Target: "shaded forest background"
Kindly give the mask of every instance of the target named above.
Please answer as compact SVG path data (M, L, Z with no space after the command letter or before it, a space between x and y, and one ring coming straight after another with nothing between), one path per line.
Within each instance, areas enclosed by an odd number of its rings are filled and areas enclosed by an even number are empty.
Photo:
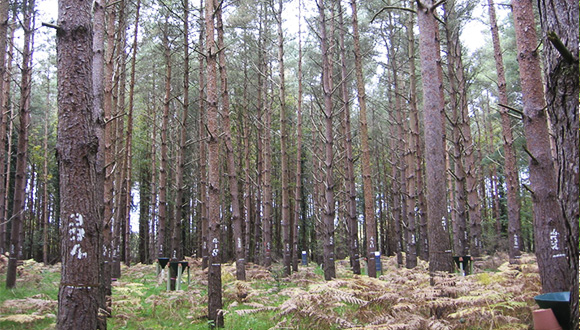
M183 255L201 256L202 186L204 181L202 161L204 125L200 103L199 62L203 51L199 42L199 9L192 4L188 54L190 63L189 111L183 126L184 87L183 8L180 2L143 2L139 19L139 34L134 41L136 2L122 2L114 5L117 16L114 33L113 112L114 156L109 166L115 182L113 215L118 226L120 242L119 260L149 263L157 257L155 241L158 229L163 107L168 106L166 148L167 229L179 222ZM259 261L261 241L260 209L264 207L264 135L270 134L272 214L272 252L275 259L282 258L281 215L281 174L279 78L274 3L240 1L225 4L226 36L232 136L240 194L251 201L242 205L246 223L246 243L250 260ZM409 167L407 155L412 152L421 156L422 142L410 146L410 132L410 74L412 69L420 87L419 63L410 69L408 24L410 15L396 8L385 10L385 2L366 2L360 5L361 43L367 92L370 151L378 234L377 244L384 255L392 255L401 249L406 220L401 199L407 199L405 168ZM22 229L22 257L57 262L60 258L58 175L54 152L56 141L56 73L53 31L36 21L35 32L38 36L32 60L30 145L27 166L26 220ZM479 48L471 53L459 44L464 65L463 82L476 166L484 253L507 249L507 208L503 145L491 37L484 37ZM322 248L316 234L320 218L322 97L319 88L321 67L314 8L309 4L303 11L302 33L303 65L303 145L301 150L302 182L298 251L307 251L314 260L322 260ZM21 60L21 3L13 3L9 30L17 36L9 46L9 99L6 105L6 170L2 174L6 185L0 249L8 251L13 190L18 137L19 71ZM286 109L288 124L288 154L291 178L296 173L298 22L297 2L285 4L292 14L285 15ZM336 253L339 260L348 255L346 222L348 193L345 181L345 137L342 103L337 101L334 145L337 206L336 229ZM357 216L362 245L365 249L358 111L357 107L350 25L337 26L346 30L347 87L350 95L352 144L357 195ZM515 109L522 107L512 17L501 5L503 17L499 25L505 62L509 104ZM223 255L226 260L235 258L225 152L222 146L221 184L224 243ZM455 199L456 163L462 160L464 146L454 155L452 103L448 96L447 145L449 200ZM527 184L527 164L521 120L515 110L510 113L521 188ZM530 192L520 188L523 250L533 251L533 236ZM456 33L471 19L474 8L483 4L468 2L457 4ZM414 212L419 224L425 218L423 186L412 192ZM182 199L177 201L176 174L183 170ZM454 219L459 216L455 203L449 202L449 218ZM172 66L168 95L165 84L168 64ZM442 33L444 62L448 61L446 36ZM127 155L127 133L132 134L131 153ZM418 237L425 236L425 226L417 226ZM338 71L339 55L335 45L335 64ZM418 254L426 259L425 249L417 248ZM179 142L183 131L186 135L186 144ZM414 96L421 105L421 94L419 90ZM134 122L129 123L128 114L131 109ZM295 180L290 180L290 189L295 189ZM177 156L185 159L180 168ZM135 68L130 66L135 54ZM135 84L130 86L132 73ZM475 18L487 22L487 17Z
M452 256L476 256L506 250L512 263L517 263L522 251L536 252L543 291L578 290L578 7L571 3L540 1L535 9L530 2L515 0L509 5L468 1L370 1L359 4L355 1L199 1L98 1L76 5L68 0L59 0L59 21L41 21L36 9L46 4L25 0L0 3L1 94L0 157L0 253L9 253L6 287L15 286L17 260L33 258L46 264L62 262L58 325L65 328L101 322L94 327L106 328L106 321L95 311L107 309L105 296L110 294L111 279L121 277L121 265L200 257L202 268L208 268L208 319L223 327L221 263L235 261L237 280L245 280L245 263L256 263L266 267L282 261L284 277L297 270L301 254L321 265L326 281L336 278L336 260L347 259L354 274L377 275L379 255L395 256L399 267L415 268L419 259L429 260L429 272L453 271ZM477 10L487 13L477 18L490 32L475 51L464 49L465 27ZM577 295L573 295L571 312L573 324L578 321ZM562 17L570 18L571 30L559 21ZM86 322L74 317L90 310ZM87 272L78 275L72 268L83 266Z

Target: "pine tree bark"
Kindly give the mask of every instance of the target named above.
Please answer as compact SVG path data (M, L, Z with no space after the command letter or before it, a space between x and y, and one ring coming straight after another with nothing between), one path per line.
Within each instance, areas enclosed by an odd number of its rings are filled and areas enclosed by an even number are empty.
M131 64L131 69L129 89L129 101L127 115L127 121L124 159L126 174L124 178L124 188L126 192L125 203L124 234L125 238L124 251L125 257L124 261L126 266L130 266L131 260L131 243L131 226L130 219L132 200L132 159L133 123L134 101L135 74L136 72L136 61L138 44L139 18L141 1L137 0L135 11L135 21L133 39Z
M99 171L96 164L100 141L95 131L93 114L92 63L92 2L77 3L69 0L60 0L57 39L58 69L58 92L59 116L57 146L57 154L59 163L61 204L60 209L62 244L61 252L62 268L57 323L58 329L97 329L98 304L99 270L101 254L100 230L102 226L100 210L103 202L95 188Z
M453 269L448 231L447 206L445 182L445 136L443 83L440 50L440 42L438 24L435 18L435 3L430 0L425 1L417 0L417 9L420 37L419 41L424 100L424 125L427 201L429 253L429 272L449 271Z
M185 188L184 183L185 159L187 144L187 122L189 110L189 23L189 0L182 1L183 9L183 43L184 53L183 68L184 72L183 81L183 99L182 110L179 128L179 146L176 152L176 160L175 181L176 191L174 207L174 211L175 221L172 222L172 231L171 248L172 254L178 260L182 260L184 256L183 249L183 238L181 237L183 225L186 219L184 192Z
M341 93L343 108L343 117L345 140L345 183L347 192L347 244L350 260L350 264L354 274L361 274L358 236L358 223L356 206L356 190L354 170L354 158L352 148L351 118L350 111L351 106L350 101L350 96L348 90L348 78L346 53L346 49L344 39L345 29L342 4L338 2L339 10L338 16L339 22L339 39L341 72Z
M566 225L558 199L558 188L556 168L552 158L550 139L547 122L546 106L542 81L539 55L537 51L537 40L532 3L527 0L512 0L512 8L514 16L517 48L521 82L524 113L523 120L527 147L526 151L530 157L529 163L530 187L532 195L534 222L535 246L543 292L565 291L570 289L571 276L566 256Z
M267 36L266 34L268 22L268 6L264 3L262 6L262 15L264 16L260 29L260 38L261 42L259 51L261 55L260 61L261 71L260 75L263 75L260 86L261 90L261 95L260 99L263 122L262 139L263 137L262 148L258 148L262 155L263 163L261 184L262 188L262 196L263 208L262 225L263 265L270 268L272 261L271 253L272 245L272 216L273 212L272 207L273 200L272 183L272 167L271 124L272 110L269 105L268 96L268 78L269 70L266 55L266 44Z
M451 180L448 183L453 192L451 200L452 208L453 248L455 255L464 256L469 255L468 234L467 227L468 213L466 185L466 173L464 165L464 153L466 142L462 130L463 123L462 108L461 110L464 91L459 88L459 78L458 80L460 55L457 51L459 46L458 40L457 18L455 14L455 1L451 0L444 4L445 15L444 15L448 60L447 66L449 85L449 107L452 113L451 120L450 118L453 138L453 149L450 148L449 158L453 157L453 162L448 159Z
M500 106L500 115L501 119L505 161L504 168L507 186L508 229L508 248L510 259L513 260L520 255L520 250L522 247L522 242L520 212L521 207L519 195L519 177L516 165L516 153L513 144L514 139L511 128L511 119L506 108ZM507 93L506 82L502 51L500 43L495 7L493 0L488 0L488 7L494 51L494 55L497 74L497 82L499 103L505 105L509 104Z
M9 1L2 1L0 4L0 147L3 151L6 144L6 128L8 119L7 116L8 92L10 88L10 81L9 77L12 58L11 53L7 48L8 39L12 40L13 33L11 28L10 38L8 35L9 25ZM4 198L6 187L6 166L5 168L6 153L0 152L0 253L3 254L6 252L6 235L5 210L6 202Z
M568 273L572 275L566 289L572 292L570 301L571 317L570 329L578 329L579 315L578 298L578 277L579 205L579 119L578 106L579 84L578 70L579 46L578 42L579 34L579 11L578 4L573 1L564 1L542 0L538 1L540 9L540 19L545 38L549 39L550 45L545 39L543 56L546 84L546 97L551 126L555 137L557 166L558 198L564 219L564 230L562 234L565 239L566 251L568 262ZM567 56L565 49L570 52Z
M284 275L289 276L292 270L292 254L297 252L293 250L292 240L292 222L290 208L290 202L288 152L287 112L286 107L285 71L284 60L284 38L282 24L283 0L279 0L278 5L278 11L276 16L277 24L278 57L279 71L279 88L280 120L280 140L281 160L282 210L281 219L282 227Z
M375 216L375 202L373 190L371 174L370 157L367 116L366 109L366 96L362 65L362 54L360 48L360 41L356 2L355 0L351 0L353 33L353 37L355 58L355 70L357 82L361 142L362 162L363 191L364 195L364 209L366 228L367 244L368 276L372 277L376 277L375 251L377 250L377 236Z
M22 27L24 31L24 41L22 53L22 59L20 88L19 121L20 122L17 149L15 178L14 184L13 215L10 239L9 260L6 273L6 288L15 288L16 280L17 261L21 248L21 232L23 224L25 220L25 201L26 197L28 144L29 137L31 92L32 82L32 58L33 46L32 42L34 30L33 29L33 17L35 9L35 5L34 0L29 0L23 4L23 10L24 18L22 23Z
M43 150L44 151L43 158L43 170L42 185L43 189L42 196L42 224L43 228L42 249L42 259L44 264L48 266L49 257L48 253L49 237L49 230L48 197L48 145L49 133L48 126L50 115L50 97L51 93L50 88L50 76L48 71L47 73L47 95L44 122L45 120L44 127ZM102 162L98 168L102 170Z
M209 196L208 201L209 211L208 242L210 246L208 280L208 318L215 327L223 327L224 323L222 310L221 265L221 245L220 211L219 148L220 134L218 128L218 109L217 64L217 58L219 50L215 40L215 25L216 1L208 0L205 7L206 49L207 76L207 123L208 145L208 184Z
M161 161L159 173L159 208L157 252L159 257L169 257L166 242L167 211L168 207L167 196L168 157L168 138L169 114L171 99L171 84L172 68L171 51L169 42L168 27L168 14L166 14L162 40L163 44L165 64L165 92L163 104L163 109L161 131Z
M114 218L113 208L114 198L114 191L115 159L113 146L114 142L113 96L113 81L115 54L115 24L117 13L117 8L115 4L105 11L106 17L106 40L103 96L103 113L105 122L103 147L104 151L104 184L103 239L103 254L104 262L103 275L106 294L111 294L111 283L113 256L113 238L112 233ZM104 1L97 6L107 6Z
M333 165L333 116L334 116L332 95L333 91L331 55L329 41L327 34L325 7L325 0L321 0L317 2L319 17L322 59L322 86L324 98L324 107L323 111L325 128L324 133L324 162L323 166L324 178L324 200L322 220L323 232L323 267L325 280L330 280L336 277L334 250L334 225L335 211Z
M233 231L233 236L236 264L236 276L237 280L246 281L245 262L245 257L243 239L243 228L239 200L239 189L237 171L235 164L235 152L233 148L231 128L230 109L230 105L227 74L224 35L224 27L222 17L222 4L219 4L216 13L216 27L218 35L218 40L217 44L219 51L218 57L219 63L219 71L221 87L221 102L222 100L221 112L223 136L224 144L226 149L228 178L229 180L229 190L231 201L231 220Z
M204 64L205 60L205 56L202 52L198 57L199 67L199 117L198 124L200 139L199 149L200 157L200 201L199 205L200 209L200 225L201 231L200 246L202 261L202 269L208 268L208 260L209 260L207 235L208 231L208 206L207 201L208 197L207 188L207 132L205 127L206 123L205 117L206 115L205 102L205 68ZM205 26L203 0L200 0L199 27L200 31L199 38L199 47L204 50Z
M105 132L104 111L104 80L105 58L105 35L106 21L105 4L104 0L100 0L94 2L93 9L93 70L92 74L93 92L93 120L95 120L95 132L100 142L96 161L96 165L99 181L95 183L95 191L103 207L100 214L104 215L105 162L104 151L105 153L104 136ZM99 308L104 311L108 310L107 302L106 298L110 290L110 270L109 266L106 246L104 240L105 233L103 231L101 242L102 253L101 262L99 266L100 273ZM45 119L45 169L44 173L45 177L45 190L43 205L47 213L48 202L47 181L48 170L46 149L48 141L48 110ZM45 232L44 249L48 251L48 215L45 213ZM106 329L106 318L105 313L100 313L98 320L98 327L102 329ZM48 98L49 93L47 93L47 104L50 104ZM105 228L106 223L102 222L102 228Z

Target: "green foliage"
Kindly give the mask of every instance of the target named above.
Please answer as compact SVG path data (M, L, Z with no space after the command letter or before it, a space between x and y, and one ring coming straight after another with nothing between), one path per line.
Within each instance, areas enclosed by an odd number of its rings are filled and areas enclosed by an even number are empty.
M274 264L271 272L254 264L248 265L246 282L234 280L235 265L224 265L222 269L225 329L266 329L275 328L312 329L373 328L371 324L384 329L527 329L531 324L531 310L534 305L533 298L540 288L534 256L524 255L517 266L506 263L507 256L488 256L475 264L476 274L464 277L448 274L438 274L433 278L429 275L427 263L420 261L416 269L397 268L396 257L383 258L384 274L378 280L362 276L341 276L348 273L348 262L337 262L337 279L325 282L319 266L302 267L289 277L281 277L280 265ZM121 279L113 283L112 315L108 322L109 329L207 329L212 326L207 319L207 273L201 269L199 260L191 259L191 283L184 276L183 291L165 291L165 271L157 278L155 266L138 264L128 268L123 266ZM60 265L46 267L33 261L27 261L19 270L21 275L16 290L0 289L0 328L5 329L44 329L54 327L56 312ZM499 262L494 273L479 270Z

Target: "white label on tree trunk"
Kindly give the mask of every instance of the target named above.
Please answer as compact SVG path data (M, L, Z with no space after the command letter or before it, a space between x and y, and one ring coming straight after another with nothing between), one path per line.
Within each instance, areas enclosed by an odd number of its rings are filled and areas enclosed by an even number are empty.
M518 240L519 238L517 234L514 234L514 247L515 249L519 249L519 240Z
M411 237L411 244L415 244L416 242L415 234L412 234Z
M553 229L550 233L550 241L551 249L554 250L559 250L559 232L555 229Z
M238 236L237 241L238 248L242 248L242 242L240 236L239 238Z
M214 248L212 250L211 255L214 257L218 256L219 252L219 250L218 246L219 242L217 238L214 238L212 241L213 245L214 243Z
M374 238L372 235L369 240L369 248L371 249L375 247Z
M333 236L330 236L329 244L332 245L333 245L334 241L334 240Z
M71 222L69 222L69 234L71 242L79 242L74 244L72 249L70 253L71 256L76 256L79 260L87 257L87 252L83 252L81 246L80 242L82 242L84 238L85 234L85 229L83 228L84 220L82 215L78 213L70 215Z
M446 225L446 221L445 217L442 217L441 223L444 231L447 231Z

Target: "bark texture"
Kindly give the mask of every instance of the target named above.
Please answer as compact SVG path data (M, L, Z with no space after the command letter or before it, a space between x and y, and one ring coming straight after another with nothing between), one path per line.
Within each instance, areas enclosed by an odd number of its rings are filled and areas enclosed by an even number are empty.
M60 209L62 246L61 250L62 266L57 323L58 329L96 329L98 310L99 267L101 255L100 235L102 198L94 189L98 173L96 162L100 141L95 132L93 114L92 63L92 3L60 0L57 37L59 122L58 127L57 149L60 175Z
M352 16L353 36L355 59L355 69L357 84L359 111L360 132L361 138L362 168L364 203L364 211L366 227L367 252L368 270L368 276L372 277L376 277L375 251L378 251L376 222L375 217L375 202L372 182L372 178L370 160L370 154L367 117L365 84L363 76L362 63L362 55L360 47L360 38L357 11L357 5L355 0L351 0Z
M532 192L534 223L535 245L543 292L568 291L572 274L569 271L566 252L566 232L565 223L558 199L558 185L555 165L552 156L547 120L546 106L540 66L540 59L537 50L537 37L534 20L533 6L530 0L513 0L512 5L515 24L516 40L518 51L518 59L523 97L524 116L523 121L527 147L526 151L529 156L530 188Z
M216 3L212 0L206 2L205 11L206 44L207 112L208 156L208 218L209 222L208 229L209 258L208 285L208 319L217 327L223 327L224 323L222 308L221 265L221 245L220 212L219 147L220 134L218 128L218 106L217 65L218 47L215 40L215 22Z
M578 62L579 52L579 7L576 1L539 0L540 16L544 38L549 39L544 41L544 65L546 84L546 98L550 120L556 143L558 198L564 219L564 233L569 271L572 275L568 287L571 292L571 320L570 329L578 329L579 314L578 297L578 281L579 189L579 113L578 109L579 81L579 66ZM564 49L568 49L568 56Z
M421 70L423 85L425 155L428 223L429 257L429 268L431 272L442 271L449 271L453 270L448 229L447 206L445 181L445 140L443 78L441 63L439 30L437 21L434 15L435 9L433 1L418 1L417 11L420 36L419 44L420 46Z

